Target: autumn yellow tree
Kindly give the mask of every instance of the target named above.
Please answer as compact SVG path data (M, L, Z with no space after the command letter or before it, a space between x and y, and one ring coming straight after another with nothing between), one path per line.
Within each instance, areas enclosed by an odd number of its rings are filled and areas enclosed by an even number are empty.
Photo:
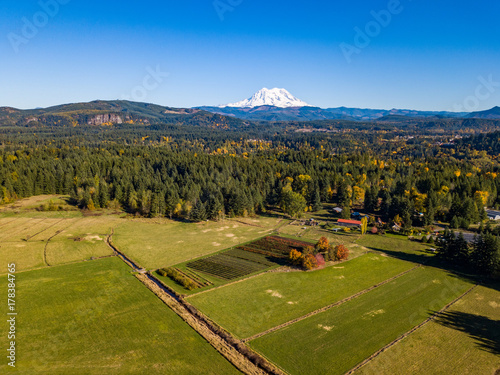
M330 246L328 239L325 237L321 237L317 243L316 242L315 248L317 252L322 253L327 252Z
M291 264L296 265L297 265L301 264L302 260L302 253L295 249L292 249L289 254L289 256L288 258Z
M307 270L311 270L317 268L318 266L317 260L315 256L311 254L307 254L306 256L302 257L302 264L303 268Z
M485 191L476 191L474 194L474 198L476 202L480 204L482 206L486 206L488 201L489 196L489 192Z
M367 231L368 223L368 219L366 216L362 218L361 223L361 234L364 235Z

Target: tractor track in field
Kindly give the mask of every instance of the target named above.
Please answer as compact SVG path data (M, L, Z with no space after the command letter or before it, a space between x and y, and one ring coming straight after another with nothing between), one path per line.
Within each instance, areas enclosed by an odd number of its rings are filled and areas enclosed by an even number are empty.
M205 317L194 307L186 302L183 297L168 288L160 281L121 252L112 242L112 235L115 233L113 228L111 232L107 237L105 241L118 257L136 272L135 277L140 281L164 303L182 319L188 324L236 368L243 373L249 375L285 375L285 373L263 357L252 351L240 341L235 339L225 332L222 332L215 324Z
M30 237L26 240L28 241L40 234L51 228L56 225L68 219L62 219L58 221L34 234L29 236ZM57 234L58 234L61 232L59 231Z
M438 318L441 314L447 310L454 304L460 300L471 292L477 288L478 284L475 284L465 292L461 295L445 306L440 310L425 320L421 323L411 329L379 350L347 372L343 375L350 375L358 370L378 356L404 339L428 323Z
M248 342L256 339L298 322L318 314L326 311L330 309L343 304L357 298L371 291L389 283L417 269L422 267L422 265L418 265L397 275L383 281L348 297L329 305L323 307L317 310L311 312L307 314L284 323L252 336L241 341Z
M0 225L0 228L6 226L11 223L19 219L20 218L14 218L14 219Z
M44 262L46 265L50 267L52 265L48 263L47 258L47 249L49 244L51 240L57 236L62 233L73 225L73 223L71 223L71 224L63 229L56 231L54 235L48 238L44 246L44 257L43 255ZM51 226L56 225L54 224L50 226L53 227ZM61 220L65 220L67 219L63 219ZM60 222L59 220L58 224ZM38 234L42 232L37 233Z

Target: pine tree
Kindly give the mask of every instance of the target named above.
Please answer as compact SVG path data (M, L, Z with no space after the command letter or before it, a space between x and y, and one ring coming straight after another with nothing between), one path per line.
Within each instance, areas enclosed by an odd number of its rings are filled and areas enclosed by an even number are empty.
M195 204L190 212L190 220L197 222L205 221L207 218L207 214L205 204L199 199Z

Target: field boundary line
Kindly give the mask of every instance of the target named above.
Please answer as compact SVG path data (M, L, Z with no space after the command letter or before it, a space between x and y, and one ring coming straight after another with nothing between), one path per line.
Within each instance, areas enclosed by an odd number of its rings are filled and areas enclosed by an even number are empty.
M23 273L42 270L48 269L49 267L52 268L60 267L77 264L80 263L96 261L101 260L107 258L116 257L119 255L115 254L110 254L112 255L107 255L99 257L95 257L92 259L86 259L76 260L58 264L47 266L38 267L16 271L16 275L18 273ZM7 273L0 273L0 276L3 276L8 275L8 271Z
M343 304L359 297L371 291L389 283L419 268L423 267L422 265L418 265L414 267L390 278L383 281L372 286L357 293L334 303L313 311L307 314L271 328L265 331L244 339L241 341L246 342L251 341L291 325L328 310Z
M453 305L471 292L478 287L478 284L475 284L461 295L446 305L440 310L422 322L394 340L379 350L347 372L343 375L350 375L364 366L385 351L398 343L403 340L422 327L428 323L434 320Z
M255 224L247 223L243 221L233 219L232 221L245 225L261 228L266 228L260 225Z
M258 365L252 362L247 347L239 341L236 346L226 338L212 325L204 319L200 318L199 313L193 306L188 304L184 299L165 285L158 279L141 268L126 256L112 244L111 238L114 233L114 227L106 238L106 242L108 245L123 262L136 271L139 270L134 276L148 289L195 331L202 337L220 354L242 373L249 375L265 375L269 374L286 375L270 362L253 352L252 356L258 356ZM247 348L246 354L240 352L240 344ZM269 370L265 370L260 367L264 363Z
M243 373L249 375L265 375L269 373L255 364L251 362L249 358L238 350L234 346L218 333L214 331L212 327L198 317L185 306L181 298L179 301L175 296L168 292L168 289L158 280L154 277L148 274L136 274L135 277L140 281L166 305L173 311L186 323L201 336L237 369ZM274 373L285 374L275 369Z
M105 241L108 246L113 250L115 255L119 257L132 268L136 271L140 272L144 270L144 268L143 268L133 261L114 246L111 240L111 238L114 233L114 228L112 228L110 234L106 237Z
M34 218L28 218L28 219L23 225L19 226L11 232L7 238L9 238L13 237L19 233L26 229L27 228L20 228L24 225L26 225L34 220L39 220L43 221L46 219ZM4 242L6 240L0 237L0 241Z

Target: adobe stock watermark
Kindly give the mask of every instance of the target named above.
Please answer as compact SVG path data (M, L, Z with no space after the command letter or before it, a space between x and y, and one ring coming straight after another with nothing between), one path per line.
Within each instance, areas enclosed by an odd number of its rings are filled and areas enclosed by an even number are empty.
M12 32L8 33L7 37L15 53L19 53L21 46L27 44L38 35L40 29L46 27L50 20L57 16L60 10L60 6L68 4L71 0L40 0L38 3L40 10L34 13L32 17L22 17L23 25L18 33Z
M156 90L164 81L169 75L169 73L162 71L160 65L157 65L155 69L149 66L146 69L147 74L144 77L141 84L134 87L128 95L122 95L122 100L130 100L134 101L141 102L145 101L147 97L149 92Z
M242 4L244 0L214 0L213 2L213 6L221 22L225 21L225 14L228 12L233 12L236 8L238 6Z
M479 110L480 103L489 99L490 99L500 86L500 82L494 80L493 74L491 74L486 78L479 76L478 79L479 83L476 88L473 95L468 96L464 99L463 103L459 104L459 103L454 104L453 109L456 112L473 112Z
M403 13L404 7L399 0L389 0L386 8L379 11L372 10L370 13L373 19L371 21L367 22L364 28L356 27L354 29L355 33L352 44L343 42L339 46L347 62L351 63L354 54L358 55L371 44L372 40L380 35L383 29L387 28L392 21L394 16ZM410 2L413 0L406 0Z

